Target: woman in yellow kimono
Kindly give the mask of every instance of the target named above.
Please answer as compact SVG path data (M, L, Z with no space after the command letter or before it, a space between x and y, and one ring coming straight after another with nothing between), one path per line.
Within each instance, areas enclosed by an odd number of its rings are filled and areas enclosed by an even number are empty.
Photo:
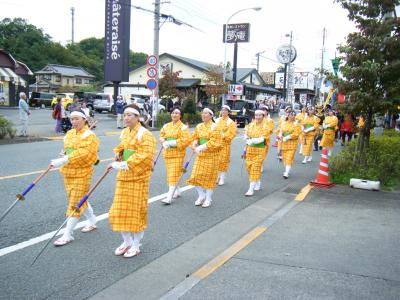
M273 133L274 129L274 122L272 118L270 116L268 107L263 105L259 108L264 112L264 115L263 122L268 131L268 137L265 141L265 150L264 161L269 151L270 139L270 135Z
M307 112L307 116L305 117L301 123L301 128L303 133L302 136L302 154L304 157L302 163L305 164L312 161L312 157L311 153L312 147L314 143L314 139L318 129L320 120L317 116L314 115L314 109L311 107L309 107Z
M328 148L328 156L331 156L331 148L333 148L334 144L335 135L335 131L338 130L338 120L331 109L328 109L328 116L325 117L322 128L324 129L322 139L320 145L321 147L325 147Z
M113 149L116 155L116 161L110 164L113 169L118 170L115 193L113 202L109 212L109 220L113 231L120 232L123 238L123 242L114 252L115 255L122 255L127 258L140 254L140 242L143 237L147 224L147 216L148 198L150 178L153 165L153 161L156 149L156 140L150 132L141 125L139 109L135 104L130 104L124 110L124 121L127 127L121 132L120 144Z
M215 187L218 175L218 168L219 158L218 154L222 147L222 136L220 131L212 120L214 114L212 110L208 108L204 108L202 112L202 121L204 122L197 125L191 137L192 144L192 148L197 155L190 178L186 183L195 186L198 193L198 198L195 202L195 206L201 206L205 208L210 206L212 201L212 194Z
M280 129L284 122L285 124L286 120L287 122L288 116L292 111L292 108L289 106L287 106L283 115L279 118L277 128L275 132L276 138L278 142L277 149L278 155L277 155L279 160L282 160L282 139L279 134L280 133Z
M99 141L95 134L87 127L87 117L83 111L79 110L71 112L70 118L72 125L72 129L68 131L64 139L64 148L60 154L60 158L51 160L52 167L61 167L60 172L64 178L64 183L68 199L68 208L66 213L66 217L72 214L76 206L79 202L88 192L93 173L93 167L98 159L98 153ZM87 218L87 222L86 226L82 228L81 232L89 232L96 229L96 218L90 203L87 201L68 219L64 233L61 238L57 239L54 243L55 246L62 246L67 244L74 240L73 233L73 229L77 224L82 213Z
M304 105L303 108L302 107L301 112L296 115L295 122L300 125L301 125L304 119L308 117L308 114L307 109ZM298 143L300 146L299 150L299 154L302 154L302 150L303 146L304 138L303 132L300 132Z
M219 159L218 170L219 174L218 179L218 185L222 186L225 182L226 173L228 169L230 161L231 151L231 145L232 141L236 135L237 129L236 123L231 119L229 117L229 113L232 111L228 105L223 105L221 109L220 116L216 121L217 126L221 132L222 136L222 148L219 153Z
M288 117L287 121L281 125L279 136L282 140L282 159L285 169L283 176L286 180L289 176L290 171L293 163L296 150L297 149L298 139L301 130L299 124L296 124L295 119L295 113L291 112Z
M269 140L269 128L265 125L264 120L264 111L260 110L255 110L255 119L250 123L246 129L245 137L246 141L246 168L248 172L249 176L249 188L245 195L246 196L253 196L255 191L260 190L260 185L261 171L266 151L265 149L267 140Z
M167 197L161 201L166 204L170 204L173 198L176 198L180 196L179 188L177 185L182 173L182 169L187 146L190 142L190 134L188 126L182 123L183 112L180 107L174 107L171 113L172 122L165 124L160 131L160 142L164 149L163 154L166 165L167 175L167 181L169 189Z

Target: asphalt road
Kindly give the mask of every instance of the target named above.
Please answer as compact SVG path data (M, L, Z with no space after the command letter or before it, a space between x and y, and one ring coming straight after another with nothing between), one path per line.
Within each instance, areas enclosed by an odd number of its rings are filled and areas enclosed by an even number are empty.
M235 138L232 148L232 160L225 186L216 188L213 197L214 201L211 207L207 209L195 207L194 202L197 196L193 188L183 192L183 197L170 206L164 206L158 200L149 204L148 217L148 228L143 239L142 254L138 257L129 260L114 256L113 251L121 242L120 235L111 231L107 219L100 221L95 232L87 234L75 230L75 241L65 247L57 248L50 245L34 266L30 266L33 259L47 240L37 243L32 239L56 230L65 219L66 198L61 175L56 171L50 172L27 196L25 201L18 203L14 210L0 223L0 298L9 299L82 299L93 295L158 258L275 191L286 187L287 192L296 193L311 179L315 177L319 159L318 154L314 152L314 161L309 165L302 165L298 157L290 180L282 179L283 166L276 159L276 148L271 148L266 162L262 182L262 190L250 199L243 196L248 187L246 170L241 170L241 161L240 157L244 142L239 138ZM0 212L4 211L14 200L16 194L21 192L38 174L13 177L16 175L45 169L50 159L56 157L62 146L62 141L40 142L0 146ZM111 205L115 183L115 173L109 175L93 194L90 201L97 216L107 213ZM165 167L161 158L151 178L150 199L166 192ZM100 136L101 143L99 155L102 160L112 158L112 149L118 142L118 136ZM97 179L104 170L108 161L99 164L95 169L93 180ZM30 245L17 250L24 241ZM156 137L159 132L153 132Z

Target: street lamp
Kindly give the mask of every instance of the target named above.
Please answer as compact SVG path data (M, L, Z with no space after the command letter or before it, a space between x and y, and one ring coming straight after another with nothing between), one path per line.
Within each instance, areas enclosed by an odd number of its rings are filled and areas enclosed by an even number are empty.
M229 23L232 18L233 17L239 13L248 10L252 10L259 11L263 8L261 7L250 7L252 8L247 8L241 9L232 14L227 20L225 24L224 44L224 56L223 75L223 80L225 83L226 79L226 60L227 44L226 39L227 41L228 25ZM222 98L224 99L224 103L222 104L225 104L225 96Z

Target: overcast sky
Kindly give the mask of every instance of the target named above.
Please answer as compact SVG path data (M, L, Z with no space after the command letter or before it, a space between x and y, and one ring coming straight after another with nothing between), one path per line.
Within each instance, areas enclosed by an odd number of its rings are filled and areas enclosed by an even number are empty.
M161 12L172 15L178 19L191 25L197 29L183 25L179 26L172 23L163 23L160 33L160 54L165 52L217 64L224 61L224 45L222 41L222 26L232 14L241 9L255 7L262 7L262 11L247 10L239 13L232 18L230 23L251 23L250 42L239 44L238 67L256 67L255 53L265 51L260 60L260 71L274 71L279 66L276 62L276 50L280 45L289 43L289 38L284 35L293 31L293 44L296 48L298 55L295 63L296 71L312 71L321 64L321 55L323 28L326 27L325 58L325 68L331 68L330 59L334 58L337 45L344 42L348 33L356 31L354 25L347 18L347 12L331 0L246 0L174 0L162 1ZM75 7L75 41L94 36L99 38L104 36L104 14L105 0L0 0L0 19L19 17L29 20L28 22L42 29L56 41L66 44L71 40L71 7ZM133 51L153 54L153 14L132 8L131 13L131 36L130 47ZM150 10L154 10L153 0L132 0L132 5L139 6ZM227 44L227 61L233 61L233 45Z

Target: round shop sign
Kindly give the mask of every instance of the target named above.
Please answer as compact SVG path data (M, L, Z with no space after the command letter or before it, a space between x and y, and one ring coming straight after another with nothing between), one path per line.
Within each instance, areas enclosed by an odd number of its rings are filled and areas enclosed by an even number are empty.
M291 63L295 60L297 56L297 52L294 46L286 45L282 45L277 49L276 54L277 59L281 64Z
M155 55L151 55L147 57L147 65L151 66L155 66L156 65L158 61L156 56Z
M154 90L157 86L157 81L154 79L149 79L146 84L147 88L151 90Z
M147 73L148 77L153 78L157 76L157 69L155 67L151 67L147 69Z

